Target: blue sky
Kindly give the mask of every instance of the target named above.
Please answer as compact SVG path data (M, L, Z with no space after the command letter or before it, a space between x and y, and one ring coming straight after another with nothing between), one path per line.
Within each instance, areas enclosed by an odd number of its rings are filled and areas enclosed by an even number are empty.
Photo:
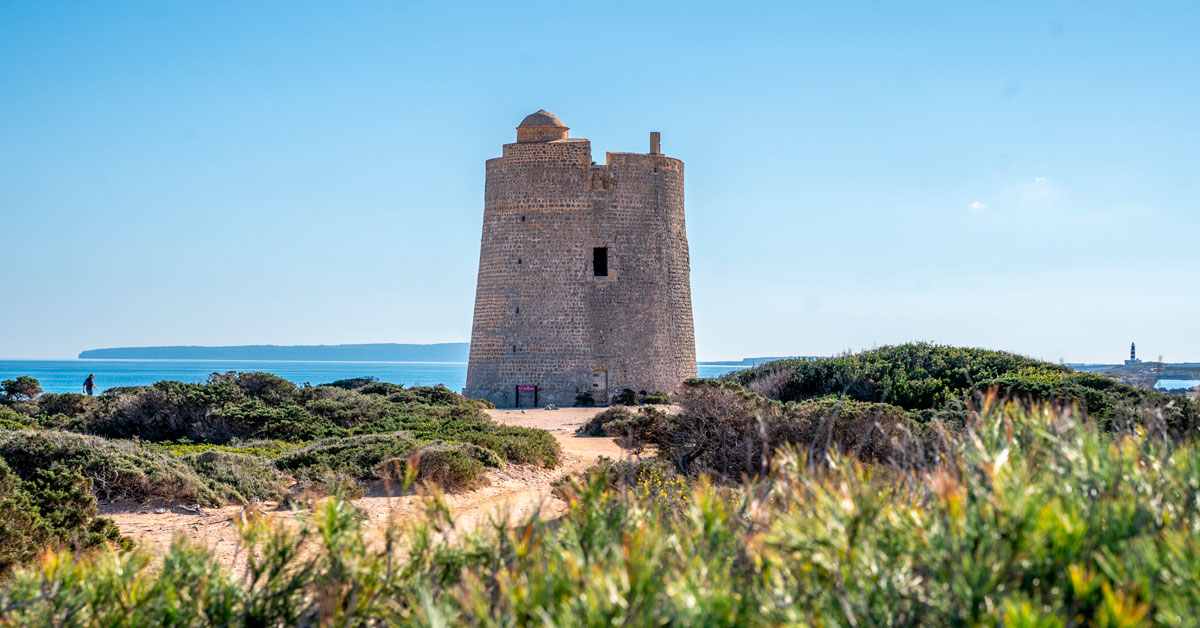
M700 359L837 352L917 339L1006 349L1056 361L1117 361L1135 339L1145 357L1200 361L1200 213L1200 42L1200 10L1195 3L1042 2L944 3L537 3L315 2L97 3L37 1L0 3L0 265L7 279L0 315L0 358L67 358L86 348L167 344L275 344L466 341L469 337L481 223L484 160L498 155L524 114L546 107L593 144L593 151L645 151L649 130L662 131L664 153L684 159L697 346Z

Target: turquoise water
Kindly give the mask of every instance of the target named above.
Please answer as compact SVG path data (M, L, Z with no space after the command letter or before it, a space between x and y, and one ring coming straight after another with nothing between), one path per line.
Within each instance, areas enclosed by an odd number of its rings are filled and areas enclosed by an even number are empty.
M82 392L82 383L89 374L95 374L95 381L100 391L111 387L149 385L161 380L174 380L186 382L203 382L211 373L232 371L272 373L297 384L309 383L315 385L355 377L372 376L382 381L408 386L442 384L454 391L461 391L465 384L466 362L346 362L165 360L0 360L0 379L9 379L22 375L29 375L39 380L45 393ZM715 377L736 369L735 365L700 365L698 374L703 377Z
M1190 388L1200 386L1200 380L1165 379L1161 379L1156 382L1155 387L1165 389L1173 389Z

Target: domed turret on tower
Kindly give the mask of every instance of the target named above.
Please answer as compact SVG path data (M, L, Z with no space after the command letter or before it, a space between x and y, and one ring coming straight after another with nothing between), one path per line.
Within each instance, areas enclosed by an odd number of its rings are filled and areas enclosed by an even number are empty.
M543 109L526 116L517 128L517 139L518 143L535 142L542 142L567 139L569 128L555 115Z

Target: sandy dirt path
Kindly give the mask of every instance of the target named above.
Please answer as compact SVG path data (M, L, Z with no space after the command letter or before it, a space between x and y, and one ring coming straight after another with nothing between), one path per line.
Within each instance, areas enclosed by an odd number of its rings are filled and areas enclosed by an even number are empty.
M618 460L623 454L610 438L575 437L575 430L599 411L592 408L565 408L557 410L530 409L522 410L489 410L488 414L499 423L546 429L558 439L563 453L560 465L555 469L509 464L502 470L490 470L487 485L478 489L446 496L457 531L468 531L505 515L509 521L519 520L540 509L543 517L555 518L565 511L566 504L551 494L552 484L564 475L580 473L602 456ZM237 506L190 511L180 507L124 502L100 505L101 514L114 520L123 534L158 552L166 552L176 536L181 536L211 548L221 564L238 566L243 562L241 543L234 521L243 509ZM403 520L423 514L422 502L418 496L390 497L380 487L353 503L362 511L368 530L379 531L385 527L390 517ZM293 520L295 512L267 501L264 505L268 516L281 521Z

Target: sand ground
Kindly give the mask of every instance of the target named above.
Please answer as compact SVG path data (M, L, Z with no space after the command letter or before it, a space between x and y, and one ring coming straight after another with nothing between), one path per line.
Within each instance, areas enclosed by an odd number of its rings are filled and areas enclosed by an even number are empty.
M498 422L548 430L560 441L563 453L561 464L555 469L509 464L502 470L489 470L487 485L478 489L446 496L457 531L467 531L502 517L514 522L540 509L544 517L557 517L565 510L566 504L551 494L551 485L564 475L580 473L602 456L619 459L623 454L610 438L576 437L575 430L600 410L592 408L564 408L560 409L488 410L489 415ZM243 511L243 507L202 508L195 512L183 508L130 502L115 502L100 505L101 514L114 520L123 534L158 552L166 552L175 536L181 536L211 548L221 563L238 567L244 560L235 520ZM363 514L369 532L384 529L391 516L400 521L422 515L422 500L414 495L391 497L382 486L354 502ZM268 517L287 522L296 516L291 509L267 501L263 506Z

